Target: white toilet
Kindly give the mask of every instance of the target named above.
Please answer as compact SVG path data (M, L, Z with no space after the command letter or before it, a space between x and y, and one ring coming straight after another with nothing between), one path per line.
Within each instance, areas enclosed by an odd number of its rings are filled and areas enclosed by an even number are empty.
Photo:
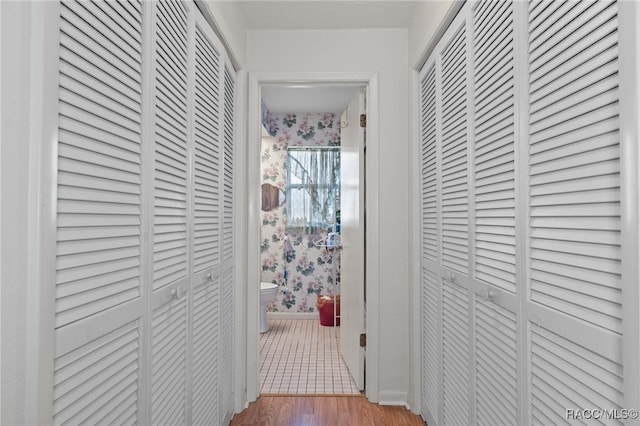
M278 289L278 285L273 283L261 282L260 285L260 333L266 333L269 329L266 317L266 310L267 304L271 302L275 299Z

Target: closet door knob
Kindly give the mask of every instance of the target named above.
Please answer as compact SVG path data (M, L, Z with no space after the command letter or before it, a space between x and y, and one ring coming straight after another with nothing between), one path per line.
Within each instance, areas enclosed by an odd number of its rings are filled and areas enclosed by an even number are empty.
M487 289L482 290L480 294L479 293L480 298L486 302L493 302L495 297L495 292L491 289L487 288Z
M183 290L182 286L178 286L170 290L171 299L177 299L175 300L182 298L184 295L184 288Z
M449 271L446 273L445 280L450 282L451 283L455 283L456 281L456 277L454 273L450 271Z

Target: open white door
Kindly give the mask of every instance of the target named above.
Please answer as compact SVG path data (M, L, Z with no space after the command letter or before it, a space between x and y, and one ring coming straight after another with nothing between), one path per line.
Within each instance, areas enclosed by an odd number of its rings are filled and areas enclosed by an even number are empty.
M360 126L360 114L364 114L365 104L365 89L361 88L355 95L348 106L342 121L346 124L341 133L341 234L343 246L341 265L341 313L340 344L343 358L359 390L364 390L364 374L365 348L360 346L360 335L365 332L365 272L364 184L364 151L365 129Z

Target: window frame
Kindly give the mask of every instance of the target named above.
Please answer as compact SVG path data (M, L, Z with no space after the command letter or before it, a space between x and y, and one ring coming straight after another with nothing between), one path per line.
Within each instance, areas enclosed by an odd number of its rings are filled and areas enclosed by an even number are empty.
M286 148L287 153L286 162L286 202L285 227L287 231L301 232L305 234L311 234L316 232L321 229L335 227L335 217L339 209L338 203L340 198L341 174L340 166L341 154L341 150L340 146L291 146ZM334 192L334 223L330 223L326 221L322 222L305 223L302 225L291 223L291 204L292 200L291 191L294 189L306 189L308 185L303 183L291 183L292 169L291 165L292 161L292 153L297 152L305 152L308 151L318 152L325 151L333 151L337 153L338 157L338 166L336 182L336 189ZM332 185L327 183L313 185L319 189L325 190ZM309 192L305 191L305 197L310 198Z

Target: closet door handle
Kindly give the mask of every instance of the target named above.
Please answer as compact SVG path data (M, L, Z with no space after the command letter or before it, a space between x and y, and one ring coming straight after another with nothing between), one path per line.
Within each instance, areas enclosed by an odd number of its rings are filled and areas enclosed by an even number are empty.
M489 288L484 288L478 295L483 301L488 302L494 302L495 294L494 290Z
M177 287L171 289L170 292L170 298L173 299L177 299L175 300L181 299L184 295L184 290L182 286L175 286Z
M450 271L446 272L444 279L449 282L453 284L457 283L456 282L456 277L454 273Z

